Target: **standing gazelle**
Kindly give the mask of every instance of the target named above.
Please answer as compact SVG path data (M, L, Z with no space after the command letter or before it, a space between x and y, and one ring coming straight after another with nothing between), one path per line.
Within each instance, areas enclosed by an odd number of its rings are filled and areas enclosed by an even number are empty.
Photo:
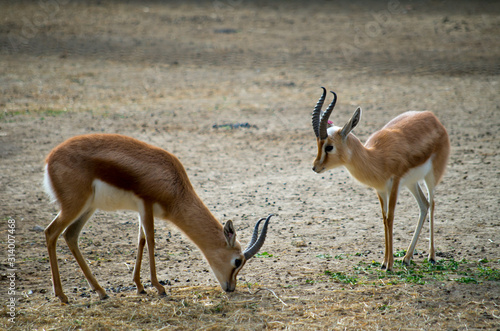
M409 111L398 116L385 125L382 129L372 134L364 145L351 131L360 121L361 109L357 108L350 120L342 127L332 126L328 128L328 119L335 105L337 97L333 91L334 98L325 112L321 111L327 91L323 87L323 92L312 114L312 125L317 138L318 153L314 163L313 170L318 173L343 165L355 179L376 190L381 205L385 231L385 252L382 267L391 270L393 266L393 221L398 193L401 187L406 186L415 198L420 208L420 216L414 235L402 262L409 265L424 221L430 207L430 239L428 260L434 263L436 259L433 234L434 212L434 190L444 174L450 148L449 138L445 128L431 112ZM428 200L420 188L419 181L424 181L428 192Z
M224 227L210 212L195 192L181 163L175 156L161 149L129 137L113 134L91 134L71 138L52 150L46 159L45 174L45 186L48 193L59 203L60 212L45 230L55 295L63 302L69 302L62 289L56 254L56 242L62 232L70 250L78 263L90 285L98 294L101 299L107 298L107 294L92 274L78 247L78 237L84 225L97 209L113 211L120 209L137 211L139 215L138 251L133 277L138 293L145 293L140 280L140 270L144 247L147 242L150 265L151 282L161 296L165 294L165 288L157 281L154 251L154 217L168 219L181 230L200 248L212 269L223 290L230 292L234 291L236 286L236 276L247 261L258 252L265 240L270 215L264 223L261 235L258 236L259 225L263 219L257 221L251 241L247 249L243 253L240 244L236 239L236 233L231 221L227 221Z

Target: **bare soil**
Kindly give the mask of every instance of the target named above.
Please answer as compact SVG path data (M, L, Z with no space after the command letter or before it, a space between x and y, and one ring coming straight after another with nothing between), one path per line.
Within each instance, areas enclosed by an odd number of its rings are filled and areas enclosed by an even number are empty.
M500 54L500 3L492 1L286 1L170 1L169 2L59 1L5 1L0 4L0 245L1 308L0 329L26 330L71 329L405 329L443 330L500 328L499 231L500 177L500 101L499 96ZM256 219L275 213L263 252L243 268L236 293L223 294L199 250L171 224L158 220L156 233L158 276L167 286L168 297L160 298L150 286L147 295L136 295L131 276L136 252L137 216L131 212L97 213L84 229L79 244L98 280L110 292L110 299L101 302L91 291L63 239L59 242L58 253L63 285L72 303L63 306L53 295L43 230L58 212L42 189L43 158L54 147L71 136L95 132L122 133L171 151L182 161L197 192L221 223L232 218L243 246L247 243ZM407 110L432 110L449 131L452 148L447 173L436 191L436 246L440 260L457 262L457 268L438 270L417 281L398 278L398 273L411 273L427 266L428 226L424 226L410 272L399 265L390 276L369 267L383 260L384 238L380 209L375 192L351 179L344 168L317 175L311 169L317 145L309 117L321 92L320 85L337 92L339 101L331 119L342 125L359 105L364 114L355 133L363 141L392 118ZM393 241L399 253L409 245L418 217L418 207L408 191L402 191L397 208ZM9 320L10 261L15 256L15 319ZM15 251L8 251L9 235L15 235ZM149 282L147 258L142 273L145 284Z

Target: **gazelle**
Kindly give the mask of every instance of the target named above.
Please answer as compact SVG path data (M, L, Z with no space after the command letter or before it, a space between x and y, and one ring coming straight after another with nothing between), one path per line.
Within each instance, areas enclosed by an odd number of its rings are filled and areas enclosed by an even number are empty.
M211 213L198 196L193 188L182 164L175 156L164 150L129 137L115 134L90 134L71 138L54 148L46 158L45 171L45 189L60 206L60 212L46 228L45 233L55 295L63 302L67 303L68 299L62 288L56 253L56 242L62 232L68 246L83 272L89 284L98 294L101 299L107 298L106 292L93 276L78 247L78 237L84 225L97 209L112 211L120 209L137 211L139 215L139 228L137 257L133 273L133 277L138 293L146 293L139 277L144 246L147 241L150 266L151 282L160 295L165 295L165 288L157 281L154 251L154 217L168 219L187 235L202 251L224 291L233 292L236 286L236 276L248 260L257 253L264 243L271 214L265 220L261 234L257 236L262 218L257 222L249 245L243 253L231 220L227 221L224 227Z
M337 95L333 91L334 98L324 113L321 111L327 91L323 87L323 92L312 113L312 125L317 138L318 153L312 169L318 173L343 165L356 180L376 190L381 206L385 232L385 251L382 269L392 270L393 264L393 221L398 193L401 187L407 187L415 198L420 208L420 215L416 229L403 261L406 265L410 263L423 223L430 208L430 239L428 260L433 263L436 259L433 230L434 224L434 190L444 174L450 148L449 138L446 130L433 113L426 111L421 112L413 111L406 112L393 119L380 130L372 134L364 144L351 132L360 121L361 109L358 107L349 121L342 127L333 126L329 127L328 120L337 100ZM424 181L428 192L428 200L419 185L419 181Z

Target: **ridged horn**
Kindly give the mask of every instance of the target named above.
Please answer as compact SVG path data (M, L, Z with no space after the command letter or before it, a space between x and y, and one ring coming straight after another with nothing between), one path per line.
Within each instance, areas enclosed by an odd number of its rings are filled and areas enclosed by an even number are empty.
M260 249L263 245L266 237L268 226L269 221L272 216L275 216L271 213L265 220L260 236L257 238L260 222L265 219L260 219L257 223L254 229L251 242L250 243L243 253L244 256L246 260L247 260L253 257Z
M326 89L322 86L323 91L322 95L319 99L313 111L312 116L312 124L315 135L319 138L320 131L319 130L320 119L322 108L326 95Z
M254 228L254 229L251 240L247 246L245 250L246 251L249 249L254 245L257 240L258 236L258 232L260 224L266 218L262 218L258 220Z
M319 126L319 138L322 140L326 139L328 135L327 132L328 122L330 115L332 111L335 106L337 100L337 96L335 92L331 91L330 91L334 96L334 98L328 107L322 115L321 118Z

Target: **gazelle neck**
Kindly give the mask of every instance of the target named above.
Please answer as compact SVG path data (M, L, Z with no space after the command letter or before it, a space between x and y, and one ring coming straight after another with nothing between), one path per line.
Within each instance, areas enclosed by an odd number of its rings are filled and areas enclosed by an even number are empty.
M213 215L206 206L196 194L183 200L182 205L175 210L169 218L178 228L188 236L190 240L194 243L204 252L222 247L226 244L222 225Z
M348 150L348 158L344 165L351 175L360 182L368 186L375 188L382 188L389 178L384 169L384 163L383 158L376 150L365 147L357 137L351 133L348 135L346 143Z

